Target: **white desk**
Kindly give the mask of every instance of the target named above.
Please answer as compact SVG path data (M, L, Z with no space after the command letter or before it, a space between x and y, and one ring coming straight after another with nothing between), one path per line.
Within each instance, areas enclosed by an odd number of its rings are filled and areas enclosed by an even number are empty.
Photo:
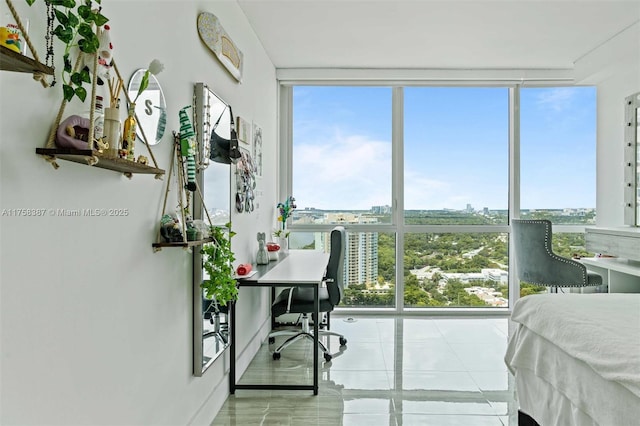
M238 280L238 287L271 287L273 292L276 287L289 287L293 286L310 287L314 288L315 318L319 318L319 288L325 275L329 254L312 250L291 250L289 254L281 260L265 265L254 265L258 273L249 278ZM236 338L235 303L231 303L230 308L231 337L230 352L231 361L230 372L230 393L234 394L236 389L296 390L303 389L313 390L314 395L318 395L318 322L314 320L314 358L313 362L314 372L312 385L236 384L236 351L235 346Z
M608 284L608 293L640 293L640 261L636 261L622 258L583 258L579 260L591 271L600 274L603 278L603 284Z
M585 241L587 250L595 253L599 253L616 256L620 258L625 258L637 261L640 261L640 227L587 227L585 230Z

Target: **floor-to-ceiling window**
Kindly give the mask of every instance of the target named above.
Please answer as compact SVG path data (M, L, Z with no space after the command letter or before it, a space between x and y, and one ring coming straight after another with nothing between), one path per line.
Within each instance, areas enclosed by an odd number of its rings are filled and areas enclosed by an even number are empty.
M349 235L345 280L348 286L343 307L411 309L448 308L508 308L509 292L509 217L550 217L558 234L553 240L560 254L584 253L583 224L593 223L595 215L595 89L590 87L555 87L521 88L514 86L369 86L293 85L288 87L290 134L282 148L289 153L291 170L286 187L298 202L292 221L291 247L309 248L318 235L336 224L345 224ZM519 160L510 165L510 151L520 152ZM518 293L524 295L543 290L526 288Z
M347 249L345 253L345 281L347 289L341 305L359 307L395 307L395 232L385 232L392 222L392 90L388 87L351 87L299 86L293 90L293 107L292 194L296 197L297 208L293 216L293 231L290 237L291 248L305 248L320 232L296 232L296 228L312 227L329 229L339 223L347 227Z
M555 253L565 257L582 256L587 255L584 238L584 225L595 225L596 145L596 87L553 87L549 88L522 88L520 94L520 217L526 219L549 219L553 224L552 244ZM539 292L547 292L546 288L520 282L520 297Z
M404 89L403 149L404 249L404 305L411 308L434 307L507 307L508 238L505 232L496 232L496 225L508 225L509 167L509 90L503 87L409 87Z

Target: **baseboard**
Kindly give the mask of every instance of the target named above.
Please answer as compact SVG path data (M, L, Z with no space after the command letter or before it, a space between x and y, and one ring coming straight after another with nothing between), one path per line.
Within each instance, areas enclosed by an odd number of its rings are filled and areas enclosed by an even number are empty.
M229 375L231 358L230 360L230 350L225 350L223 354L209 368L205 373L204 377L208 374L216 374L215 371L220 368L224 369L221 380L217 384L211 392L205 401L188 423L190 425L210 425L230 395L230 390ZM266 339L271 329L270 316L266 319L252 338L247 346L237 353L236 370L236 379L240 378L259 350L262 344Z
M229 352L227 349L216 361L221 363L221 365L211 365L205 374L209 373L213 375L216 368L217 367L225 370L218 382L213 388L205 400L187 424L190 426L204 425L210 425L219 412L230 395L229 370L226 368ZM203 376L197 380L206 380Z
M259 350L262 344L266 339L271 330L271 319L269 315L249 341L249 343L246 347L239 351L236 348L236 378L239 379L246 370L253 359Z

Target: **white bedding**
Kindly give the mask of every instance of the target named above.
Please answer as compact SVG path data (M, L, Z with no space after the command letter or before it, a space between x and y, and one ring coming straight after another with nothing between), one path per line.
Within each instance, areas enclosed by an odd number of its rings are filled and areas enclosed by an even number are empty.
M512 320L518 323L518 328L511 337L505 360L510 369L515 375L522 410L544 425L596 424L617 426L640 425L640 294L550 294L528 296L518 301L513 309Z

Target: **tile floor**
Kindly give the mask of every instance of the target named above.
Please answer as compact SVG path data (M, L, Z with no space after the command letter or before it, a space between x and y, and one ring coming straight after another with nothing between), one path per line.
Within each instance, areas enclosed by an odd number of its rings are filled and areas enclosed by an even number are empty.
M322 362L318 397L307 391L239 390L228 398L212 425L264 425L344 425L391 426L430 425L496 426L517 425L517 409L513 379L503 362L508 336L508 318L460 318L376 317L366 316L350 318L334 314L331 319L331 329L344 334L349 343L341 352L337 338L331 336L329 346L335 356L330 363ZM258 383L263 382L308 384L312 382L312 342L300 341L283 351L281 359L274 362L271 353L285 337L277 337L275 346L264 343L239 383Z

